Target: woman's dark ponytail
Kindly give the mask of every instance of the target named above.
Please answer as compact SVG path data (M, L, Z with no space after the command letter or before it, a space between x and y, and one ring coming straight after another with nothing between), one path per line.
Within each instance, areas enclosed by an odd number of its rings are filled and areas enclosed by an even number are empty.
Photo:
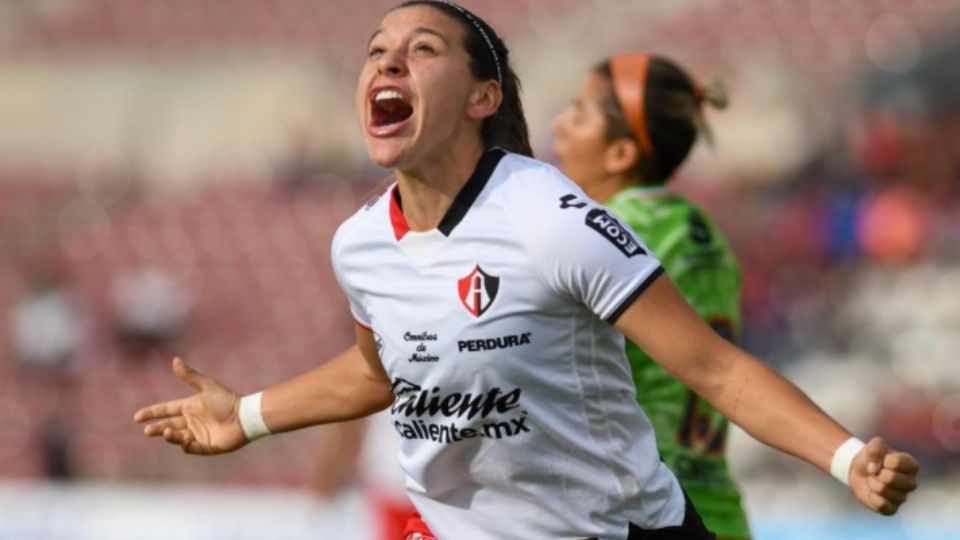
M707 142L712 142L712 135L703 115L704 105L719 109L727 107L727 96L722 82L716 80L705 86L699 84L681 67L667 58L654 55L628 55L634 58L642 58L646 64L641 76L634 80L615 80L611 59L597 66L596 72L611 81L613 94L605 105L608 120L607 139L612 140L623 137L637 138L636 130L644 130L650 147L639 160L633 174L646 184L658 184L667 182L686 158L699 135L703 135ZM631 123L619 101L628 93L622 91L623 85L643 85L641 91L631 94L642 96L643 103L637 104L642 113L638 115L643 121ZM618 86L624 96L618 94Z

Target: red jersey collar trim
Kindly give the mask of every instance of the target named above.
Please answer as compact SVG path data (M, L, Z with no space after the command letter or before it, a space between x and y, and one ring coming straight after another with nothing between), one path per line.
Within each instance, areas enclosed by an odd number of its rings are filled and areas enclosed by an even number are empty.
M443 235L449 237L453 230L462 220L475 201L500 162L507 152L499 148L493 148L485 152L481 157L474 171L454 200L437 228ZM390 193L389 210L390 219L396 240L399 241L411 230L403 214L400 201L399 184L395 184Z
M405 218L398 202L399 195L398 186L396 183L389 194L389 210L390 220L396 240L399 241L411 230Z

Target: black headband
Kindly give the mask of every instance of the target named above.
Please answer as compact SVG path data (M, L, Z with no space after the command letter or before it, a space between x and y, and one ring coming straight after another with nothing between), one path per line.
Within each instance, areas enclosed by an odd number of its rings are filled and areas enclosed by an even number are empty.
M503 81L502 70L500 60L493 43L491 39L481 23L474 15L464 8L454 3L447 0L429 0L438 3L443 4L452 8L458 12L461 16L475 27L486 43L488 47L495 64L497 72L497 81L502 87Z

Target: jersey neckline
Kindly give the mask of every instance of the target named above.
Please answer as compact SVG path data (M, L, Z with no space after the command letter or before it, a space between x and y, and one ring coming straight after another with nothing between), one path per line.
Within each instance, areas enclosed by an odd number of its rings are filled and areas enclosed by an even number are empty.
M456 226L461 222L484 188L501 160L507 152L499 148L494 148L485 152L481 157L474 171L461 190L455 198L436 229L448 238ZM389 208L389 217L395 238L398 242L411 230L403 214L398 186L396 183L390 193Z
M656 185L634 186L622 190L615 194L608 202L623 198L650 199L666 197L673 195L672 191L664 184Z

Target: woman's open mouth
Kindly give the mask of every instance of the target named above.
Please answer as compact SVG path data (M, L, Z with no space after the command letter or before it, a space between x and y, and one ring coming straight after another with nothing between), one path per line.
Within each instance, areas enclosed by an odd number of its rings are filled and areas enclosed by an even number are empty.
M407 99L397 88L379 88L372 92L370 98L371 113L369 130L373 136L386 137L398 133L412 116L414 111Z

